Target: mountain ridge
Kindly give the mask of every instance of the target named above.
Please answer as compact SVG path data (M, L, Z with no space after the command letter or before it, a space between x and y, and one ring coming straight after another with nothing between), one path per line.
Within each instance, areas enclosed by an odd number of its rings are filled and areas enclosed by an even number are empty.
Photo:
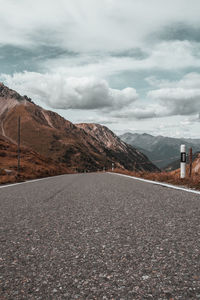
M147 157L134 148L121 141L116 135L107 128L101 125L91 126L84 122L85 126L76 125L60 116L55 112L44 109L34 103L31 99L26 96L21 96L16 92L1 84L0 101L0 129L3 136L16 144L17 138L17 122L18 116L21 116L21 137L22 145L35 151L46 157L50 157L59 162L64 163L67 167L72 168L77 171L82 171L86 169L93 171L105 167L110 169L113 162L117 167L127 169L133 169L151 171L158 171L158 168L151 163ZM110 145L104 141L107 134L113 142Z
M131 133L129 132L119 136L122 140L131 145L133 145L139 149L143 153L155 164L160 168L164 168L168 166L172 162L180 158L180 145L185 143L187 152L191 146L194 153L200 151L200 139L175 138L167 137L161 135L155 136L149 134L145 134Z

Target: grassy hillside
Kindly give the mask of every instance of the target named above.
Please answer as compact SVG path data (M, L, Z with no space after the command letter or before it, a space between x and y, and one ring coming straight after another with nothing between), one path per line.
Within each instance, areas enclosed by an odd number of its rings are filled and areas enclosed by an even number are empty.
M17 152L17 146L8 141L0 135L0 184L26 180L31 179L58 175L62 174L71 173L72 171L63 164L56 163L56 162L49 158L46 158L39 154L33 151L28 148L22 147L21 150L21 164L20 173L18 177L17 170L18 157Z

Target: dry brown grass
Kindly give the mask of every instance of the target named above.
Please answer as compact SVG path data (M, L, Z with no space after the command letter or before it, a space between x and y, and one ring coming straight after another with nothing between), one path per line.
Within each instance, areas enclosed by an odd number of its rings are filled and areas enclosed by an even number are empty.
M22 182L26 180L30 180L40 178L55 176L65 174L73 173L73 171L67 170L64 168L54 168L51 166L49 167L45 166L41 168L35 169L29 164L27 167L22 166L22 170L18 176L17 171L13 171L12 175L7 175L9 174L4 175L0 175L0 184L6 184L11 183Z
M0 138L0 184L5 184L9 183L20 182L26 180L53 176L70 173L74 173L70 168L66 168L64 164L59 163L49 158L47 158L27 148L23 147L21 149L21 160L20 175L17 174L17 149L16 145L4 140L5 139ZM10 171L10 174L7 174L6 169Z
M17 182L17 180L16 176L10 175L3 175L1 176L0 177L0 184L4 184L13 183Z
M158 172L154 173L148 172L135 172L119 169L115 169L114 172L117 173L123 174L136 177L159 182L163 182L175 185L179 185L200 190L200 174L195 172L193 173L191 179L188 175L188 168L187 171L187 175L185 179L181 179L180 176L180 171L179 169L171 172Z

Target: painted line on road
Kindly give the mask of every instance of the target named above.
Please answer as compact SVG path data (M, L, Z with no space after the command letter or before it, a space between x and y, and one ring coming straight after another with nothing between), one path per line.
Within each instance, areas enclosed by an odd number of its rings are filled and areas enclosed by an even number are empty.
M0 186L0 189L5 188L11 187L24 184L31 183L32 183L45 180L53 178L63 176L68 175L70 174L61 174L63 175L52 176L38 179L30 180L23 182L10 184L6 185Z
M140 178L136 177L123 174L108 172L107 173L109 174L121 176L129 178L140 181L153 184L155 185L159 185L161 186L170 188L183 191L196 194L200 195L200 191L193 190L177 186L161 182L154 181Z

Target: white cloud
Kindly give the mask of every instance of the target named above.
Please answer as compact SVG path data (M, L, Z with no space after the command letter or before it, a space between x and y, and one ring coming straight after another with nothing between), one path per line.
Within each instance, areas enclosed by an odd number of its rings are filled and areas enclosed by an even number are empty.
M42 74L31 72L25 72L23 73L17 73L12 76L8 75L2 75L1 77L4 83L23 94L29 95L35 101L39 100L47 104L49 107L57 109L87 109L113 110L117 110L126 107L137 100L138 96L136 90L133 88L126 88L122 90L112 89L105 80L85 77L64 77L60 74Z
M147 93L147 97L148 101L144 102L141 105L141 100L136 102L128 108L125 108L119 113L114 112L112 115L114 117L128 120L135 119L151 119L168 117L173 116L189 116L189 118L183 120L181 124L189 125L199 121L200 103L200 73L189 73L184 76L178 81L173 81L158 79L154 77L147 78L147 81L153 86L159 87L159 89L151 90Z
M63 108L69 119L73 116L83 120L88 117L104 122L116 123L119 129L123 125L119 118L127 124L131 124L132 120L139 126L145 122L145 131L152 122L151 130L156 130L160 121L159 117L170 122L171 115L190 115L192 123L194 119L193 114L199 112L199 104L200 74L196 73L187 74L180 81L160 80L154 77L149 78L148 82L151 86L151 90L147 96L149 101L141 99L134 88L126 88L126 85L140 88L144 99L144 91L150 87L139 82L135 78L163 72L166 76L182 74L188 70L198 70L200 66L200 41L199 36L200 20L199 16L200 6L200 0L126 0L122 1L108 0L75 0L71 1L61 0L0 0L0 42L1 50L2 62L8 66L3 72L13 72L13 70L36 70L41 73L26 72L2 77L5 83L10 87L37 100L45 102L47 106L54 108ZM107 82L115 82L115 86L124 86L124 90L114 89ZM13 45L13 54L5 56L3 52ZM24 59L24 47L28 54L28 59ZM55 47L55 51L52 56L51 47ZM144 55L137 55L135 49ZM126 55L135 51L136 55ZM19 53L21 57L20 62L17 61ZM21 68L15 67L19 63Z
M89 0L75 0L71 1L61 0L53 1L55 0L22 0L18 1L10 0L0 0L0 17L1 21L0 34L0 43L7 44L33 46L37 46L38 42L43 43L53 42L68 49L82 52L128 49L141 45L148 36L169 24L173 24L174 22L191 24L195 26L199 25L199 17L200 5L199 0L169 0L167 3L162 0L142 0L129 0L119 1L103 0L99 1Z
M149 105L146 107L140 105L139 100L133 107L133 105L128 109L126 108L124 109L120 112L115 112L111 114L114 118L130 120L133 119L149 119L154 118L161 114L162 108L157 105Z
M169 72L175 72L178 70L183 70L187 68L200 68L200 57L193 55L197 52L200 52L200 44L186 41L169 41L157 44L151 47L144 48L146 57L142 58L123 56L122 57L112 56L108 53L105 52L100 54L83 54L72 57L64 57L53 59L49 59L43 62L42 66L46 72L52 72L52 70L57 73L63 74L63 76L73 76L77 77L84 76L93 76L94 73L96 77L105 78L112 76L116 76L123 72L129 71L133 72L144 71L154 71L165 70Z
M146 80L151 86L159 88L174 88L195 89L199 89L200 87L200 74L195 72L191 72L184 75L182 79L175 81L174 81L159 79L153 76L146 78Z
M99 111L100 115L106 114L111 116L110 122L114 123L118 119L124 120L137 119L150 119L168 116L179 115L192 115L200 111L200 75L197 73L190 73L184 76L181 80L173 82L155 79L147 79L158 86L162 86L161 88L149 91L147 97L151 101L142 101L134 88L127 88L120 90L111 88L105 80L99 78L89 77L67 77L58 73L52 74L43 74L31 72L26 72L22 73L17 73L13 75L2 75L1 77L4 83L21 93L32 97L34 101L41 101L51 108L69 110L94 110Z
M200 88L200 74L198 73L192 72L194 73L189 73L184 76L183 79L182 78L179 82L178 81L176 86L179 87L185 88L198 89Z
M118 119L111 118L109 115L106 115L102 116L104 115L101 116L99 115L94 117L95 116L86 117L84 118L84 123L95 123L103 125L112 124L116 124L118 121ZM82 123L83 121L80 117L79 119L76 119L76 124Z
M200 74L196 73L189 73L184 76L181 80L174 82L166 80L158 80L154 78L147 79L152 85L160 87L159 89L153 90L149 92L147 96L151 98L152 100L156 101L166 109L167 109L167 115L190 115L195 114L200 111Z

